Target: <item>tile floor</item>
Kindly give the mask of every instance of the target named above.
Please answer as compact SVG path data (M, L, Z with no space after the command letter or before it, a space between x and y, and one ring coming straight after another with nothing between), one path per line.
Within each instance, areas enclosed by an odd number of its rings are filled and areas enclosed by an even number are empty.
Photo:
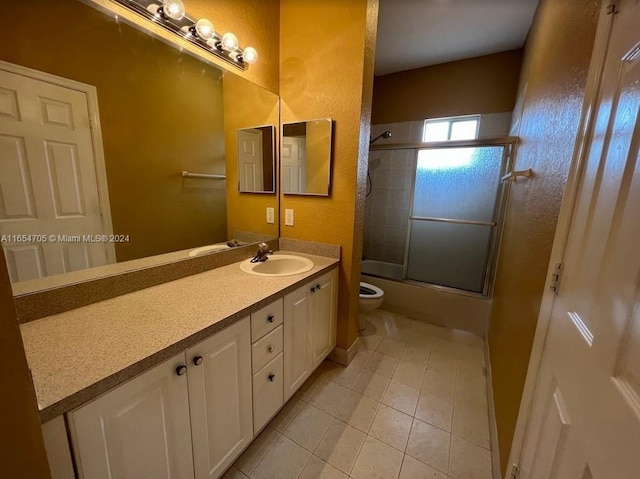
M446 479L492 479L483 343L480 337L427 324L381 310L368 314L369 326L362 335L358 354L347 368L327 360L322 364L225 475L223 479L319 479L427 478Z

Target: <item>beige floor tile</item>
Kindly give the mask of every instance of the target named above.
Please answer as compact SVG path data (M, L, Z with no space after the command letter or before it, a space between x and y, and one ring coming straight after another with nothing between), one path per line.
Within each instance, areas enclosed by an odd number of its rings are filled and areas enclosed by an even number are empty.
M454 406L452 434L463 439L486 449L490 449L489 428L488 417L485 412L477 409L461 406Z
M384 336L380 334L373 334L369 335L360 335L360 346L370 350L374 351L383 340Z
M419 366L423 366L426 367L429 358L430 352L430 347L419 345L407 345L404 350L400 358L400 360L405 362L414 363Z
M446 475L405 454L399 479L447 479Z
M387 387L390 382L389 378L380 375L368 370L363 370L354 387L353 390L362 394L374 400L379 401L382 399Z
M296 479L304 469L311 455L311 453L284 436L280 436L275 444L250 475L251 479Z
M351 473L351 477L355 479L397 479L401 468L403 457L403 453L368 435L356 461L356 463Z
M467 408L473 408L484 412L488 412L488 401L486 387L484 382L473 381L465 382L459 379L456 381L455 402L456 404Z
M350 389L353 388L363 369L363 366L356 364L352 361L350 365L346 367L342 366L334 369L330 378L334 382Z
M404 452L410 434L412 423L412 417L385 405L381 405L377 413L369 432L370 435L399 450Z
M378 352L375 352L366 364L365 369L369 370L386 377L391 378L394 373L398 363L398 359L390 357Z
M437 352L449 355L456 358L458 350L463 346L453 341L437 337L433 339L431 350Z
M485 449L453 436L451 447L451 455L449 469L449 474L452 479L492 479L491 453Z
M235 462L234 467L236 468L248 476L250 474L269 451L279 438L280 434L269 426L267 426L263 431L243 453Z
M364 368L364 367L372 355L373 355L374 351L363 347L359 347L357 352L355 356L349 365L349 367L354 366L360 368Z
M426 366L421 366L413 362L407 362L400 360L397 366L392 379L417 389L421 388L423 378L426 370Z
M449 374L452 376L456 375L457 360L454 355L432 350L429 358L428 363L427 369L438 371Z
M222 477L222 479L248 479L248 476L247 476L240 471L234 466L229 469Z
M446 432L417 419L414 419L406 451L406 454L446 474L448 466L451 435Z
M348 479L348 476L323 460L316 456L312 456L299 479Z
M368 432L375 416L380 403L372 399L357 392L352 391L343 404L336 417L342 421L364 432Z
M456 356L459 362L465 363L478 364L484 366L485 360L484 350L485 349L471 346L462 346L456 351Z
M428 393L443 398L453 398L454 392L455 379L452 373L435 370L427 369L423 378L421 389L423 393Z
M307 404L303 406L298 414L284 432L284 435L309 451L313 452L319 443L322 437L332 422L332 417L326 413L315 407Z
M349 394L350 390L347 388L332 381L320 381L315 384L306 396L306 401L333 416L336 414L344 401Z
M367 435L359 430L339 420L334 420L322 439L315 451L316 455L346 474L350 474Z
M453 401L450 399L444 399L424 392L420 397L416 408L415 417L421 420L446 431L450 432L452 427L453 415Z
M281 409L281 410L273 419L269 425L271 427L277 431L281 433L286 429L293 420L305 403L303 401L293 398Z
M389 385L382 400L383 403L396 409L410 416L414 415L420 392L420 390L397 381L392 380Z
M405 348L406 343L402 341L395 340L395 339L386 338L377 346L376 352L378 352L394 358L400 358Z

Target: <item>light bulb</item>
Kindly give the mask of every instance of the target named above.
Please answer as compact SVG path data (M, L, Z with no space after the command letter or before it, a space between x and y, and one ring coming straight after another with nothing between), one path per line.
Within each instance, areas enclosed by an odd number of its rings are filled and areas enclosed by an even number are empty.
M243 52L242 57L242 61L249 64L252 64L256 62L258 58L258 54L256 50L252 47L246 47Z
M176 20L181 20L185 15L185 8L183 2L180 0L164 0L163 3L162 12L164 16Z
M208 20L204 18L198 20L195 26L195 30L198 36L204 40L208 40L214 37L215 32L213 24Z
M236 36L232 33L226 33L222 36L221 43L221 47L225 50L232 52L238 49L238 40Z

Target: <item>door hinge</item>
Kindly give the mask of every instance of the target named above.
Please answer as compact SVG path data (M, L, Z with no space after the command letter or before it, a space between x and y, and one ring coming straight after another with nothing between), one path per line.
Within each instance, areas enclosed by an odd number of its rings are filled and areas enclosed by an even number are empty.
M518 479L520 474L520 469L518 465L514 464L513 463L511 470L511 472L510 479Z
M560 262L554 263L554 266L551 275L551 281L550 288L555 294L559 293L560 284L561 284L563 264Z
M615 1L607 5L607 10L606 8L607 15L610 15L619 13L619 10L618 1Z

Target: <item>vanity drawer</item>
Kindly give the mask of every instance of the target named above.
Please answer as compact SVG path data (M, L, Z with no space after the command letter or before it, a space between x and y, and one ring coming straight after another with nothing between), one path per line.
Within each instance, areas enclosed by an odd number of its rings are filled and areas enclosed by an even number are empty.
M252 342L255 342L267 333L283 323L283 298L281 298L251 314L251 332Z
M252 370L254 373L260 369L279 354L283 349L283 327L281 325L256 342L252 344Z
M253 376L253 406L254 434L256 434L275 414L281 407L283 403L283 353L281 353L276 357Z

